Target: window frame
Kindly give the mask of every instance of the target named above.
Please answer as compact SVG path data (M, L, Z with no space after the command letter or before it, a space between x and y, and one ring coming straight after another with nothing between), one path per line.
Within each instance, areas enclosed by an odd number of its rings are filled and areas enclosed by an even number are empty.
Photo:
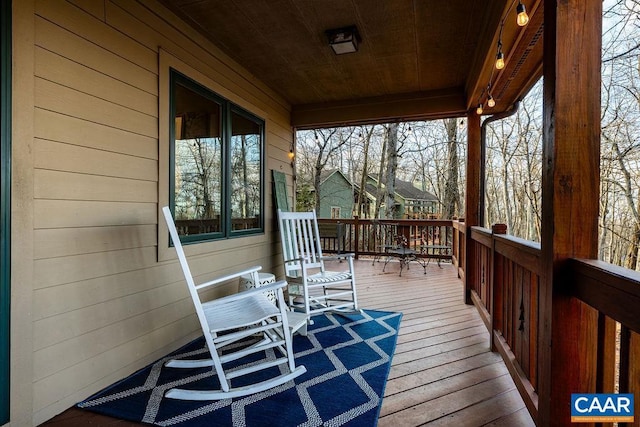
M11 317L11 193L11 133L12 113L11 109L12 91L12 1L3 1L1 6L0 19L0 67L2 71L0 79L1 93L0 134L0 160L1 166L0 175L1 197L0 210L0 226L3 238L0 242L1 247L0 254L0 396L0 425L10 422L10 405L12 397L10 392L11 372L11 350L11 333L10 329Z
M341 219L341 207L339 206L331 206L330 209L330 213L331 219ZM333 214L337 212L337 216Z
M220 212L221 220L219 232L196 234L188 236L180 236L181 242L185 244L192 244L217 241L255 235L263 235L265 231L265 174L266 120L251 112L223 96L203 82L198 81L173 67L168 67L169 114L168 133L168 204L175 218L175 119L174 86L179 84L201 96L220 105L221 119L220 135L221 139L222 166L221 181L221 201ZM237 230L233 230L232 223L231 185L232 181L231 158L232 140L233 134L232 121L233 113L253 122L259 127L260 144L259 149L259 175L260 179L259 190L260 195L258 223L256 228Z

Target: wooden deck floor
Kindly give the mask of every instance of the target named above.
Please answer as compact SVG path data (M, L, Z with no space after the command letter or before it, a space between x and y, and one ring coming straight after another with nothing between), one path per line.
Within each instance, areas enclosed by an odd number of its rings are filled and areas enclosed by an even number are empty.
M362 261L357 262L359 303L364 308L399 311L403 314L397 345L378 423L379 427L392 426L534 426L533 422L500 356L489 349L489 335L475 307L464 304L462 283L457 279L455 269L449 264L442 264L442 269L435 263L429 264L426 276L421 266L414 264L399 277L399 265L390 263L383 274L381 264Z
M399 264L391 262L386 267L386 272L382 272L382 262L372 266L371 260L356 261L358 298L361 308L398 311L404 314L379 420L379 426L498 426L530 426L534 425L499 355L489 351L489 335L475 308L464 304L462 283L457 279L454 269L450 264L443 264L441 269L436 263L429 264L426 276L421 266L414 264L399 277ZM118 420L75 409L71 409L44 424L50 426L137 426L141 424Z

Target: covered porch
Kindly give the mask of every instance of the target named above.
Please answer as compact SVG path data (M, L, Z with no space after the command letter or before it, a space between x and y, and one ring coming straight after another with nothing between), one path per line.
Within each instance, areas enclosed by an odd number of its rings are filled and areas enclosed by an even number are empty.
M468 150L464 221L452 222L451 264L411 269L400 278L391 264L383 276L379 266L360 261L361 306L406 312L380 424L474 419L473 424L530 422L529 412L538 426L570 424L570 393L612 392L616 383L629 394L639 389L639 274L597 262L600 138L600 48L602 33L602 0L399 1L354 2L330 1L231 2L162 0L55 0L3 1L3 16L12 15L10 48L2 51L9 60L10 111L2 142L12 161L3 165L3 195L12 196L7 206L2 255L12 272L0 282L3 305L0 320L2 367L0 374L0 424L31 425L45 422L80 400L186 342L198 333L166 232L158 220L161 207L172 203L170 140L176 140L171 114L170 77L175 69L226 100L226 111L240 108L264 124L260 171L260 229L253 234L218 237L189 246L201 277L256 264L278 273L282 268L270 178L272 169L284 173L289 194L295 194L295 130L356 124L466 117ZM544 127L542 241L539 245L504 236L484 222L483 114L503 118L544 74ZM325 31L358 23L362 41L358 53L337 57L330 49ZM531 17L527 27L518 27L514 14L522 3ZM463 363L479 359L496 369L465 368ZM615 346L615 321L623 323L620 348ZM507 63L499 72L493 67L501 53ZM469 399L483 395L487 397L469 405Z

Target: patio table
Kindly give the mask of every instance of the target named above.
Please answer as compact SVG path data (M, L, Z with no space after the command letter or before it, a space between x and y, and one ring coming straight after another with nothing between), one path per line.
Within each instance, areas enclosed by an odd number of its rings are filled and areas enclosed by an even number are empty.
M400 265L400 269L399 276L401 276L405 265L408 270L411 261L415 261L422 265L424 270L424 274L426 274L426 268L427 264L421 258L417 257L418 251L409 248L403 247L396 248L390 249L386 252L387 257L384 264L383 269L384 273L387 264L391 258L398 258Z

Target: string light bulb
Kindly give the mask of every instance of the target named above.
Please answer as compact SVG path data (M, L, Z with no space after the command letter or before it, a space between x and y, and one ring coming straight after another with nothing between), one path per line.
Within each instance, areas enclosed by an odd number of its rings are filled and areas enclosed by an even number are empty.
M487 102L487 106L490 108L496 107L495 106L496 103L493 97L489 94Z
M477 107L476 112L479 116L480 115L483 113L483 108L482 103L479 103Z
M504 54L501 49L500 49L496 57L496 61L495 65L496 69L500 70L504 68L505 67Z
M516 10L517 12L517 17L516 19L517 25L522 27L527 25L529 21L529 17L526 11L526 8L524 4L519 0Z
M295 153L294 153L293 149L290 149L289 154L288 152L288 157L290 161L293 161L295 157Z

